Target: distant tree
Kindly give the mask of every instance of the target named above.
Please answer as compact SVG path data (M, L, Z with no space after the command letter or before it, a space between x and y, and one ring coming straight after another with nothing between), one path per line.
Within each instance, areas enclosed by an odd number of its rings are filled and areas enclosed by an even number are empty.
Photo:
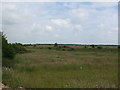
M95 45L91 45L92 48L95 48Z
M87 48L87 46L84 46L84 48Z
M55 42L54 47L57 47L59 45L56 43Z
M37 44L33 45L35 47L38 45L35 45Z
M119 50L120 49L120 45L118 45Z
M96 48L100 49L104 48L99 46Z
M67 48L67 46L65 45L62 47Z

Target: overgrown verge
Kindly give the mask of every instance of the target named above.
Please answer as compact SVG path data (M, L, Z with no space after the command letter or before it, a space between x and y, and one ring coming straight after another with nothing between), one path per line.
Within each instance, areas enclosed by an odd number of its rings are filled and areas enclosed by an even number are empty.
M14 66L16 62L17 64L18 60L15 59L16 54L21 54L27 52L28 52L26 48L24 47L25 46L19 43L8 43L8 41L6 35L1 32L0 33L0 38L3 38L1 39L2 41L2 82L5 86L6 85L11 88L19 88L20 86L20 80L19 79L14 77L13 72Z
M17 79L14 75L14 71L10 68L3 67L3 73L2 77L3 75L2 79L3 77L2 83L5 83L3 84L11 88L19 88L21 85L20 80L17 76Z

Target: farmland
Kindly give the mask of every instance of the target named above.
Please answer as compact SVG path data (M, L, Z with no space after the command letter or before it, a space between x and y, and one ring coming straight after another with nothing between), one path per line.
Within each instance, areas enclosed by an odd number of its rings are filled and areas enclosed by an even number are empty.
M64 46L64 45L59 46L49 45L30 45L24 47L30 52L19 54L18 53L14 59L14 64L13 68L3 67L3 84L4 84L12 88L17 88L21 87L28 88L113 88L117 87L118 81L118 65L117 67L118 61L118 51L116 46L100 46L103 48L92 48L89 46L80 46L68 45ZM3 57L4 61L7 59Z

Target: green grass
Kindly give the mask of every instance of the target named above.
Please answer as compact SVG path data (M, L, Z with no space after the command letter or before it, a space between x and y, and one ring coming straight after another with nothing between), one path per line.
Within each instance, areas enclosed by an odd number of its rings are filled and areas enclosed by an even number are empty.
M9 86L14 88L18 87L33 88L113 88L117 87L118 82L117 78L118 72L117 67L118 57L118 53L116 48L105 48L101 49L91 48L84 48L74 47L74 50L72 51L67 50L63 51L61 50L44 48L44 46L41 50L39 47L28 47L28 49L32 52L22 54L18 54L15 59L16 62L13 68L7 69L3 66L3 83Z

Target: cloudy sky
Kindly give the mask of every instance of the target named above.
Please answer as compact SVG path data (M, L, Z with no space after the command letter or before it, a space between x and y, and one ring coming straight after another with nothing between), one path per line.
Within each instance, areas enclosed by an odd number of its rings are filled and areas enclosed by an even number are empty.
M118 9L117 2L88 2L43 2L36 2L38 3L30 2L25 3L23 2L14 3L16 2L12 3L3 3L2 12L2 29L3 31L7 36L10 43L18 42L21 43L53 43L57 42L58 43L67 43L86 44L118 44Z

